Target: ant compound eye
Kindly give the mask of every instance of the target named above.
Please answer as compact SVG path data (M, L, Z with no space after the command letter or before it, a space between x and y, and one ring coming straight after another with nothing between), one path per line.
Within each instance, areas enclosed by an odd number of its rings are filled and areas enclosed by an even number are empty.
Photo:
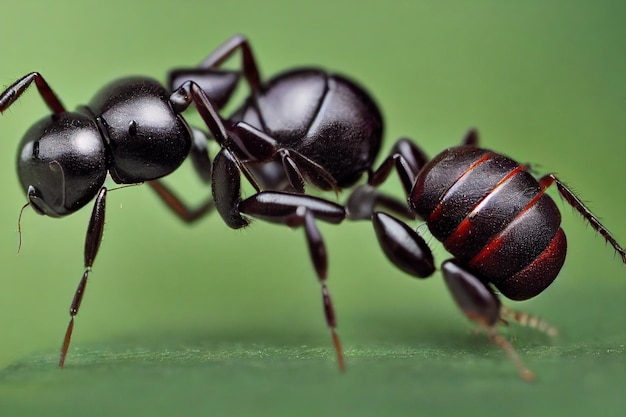
M37 141L33 143L32 148L32 158L35 159L39 159L39 141Z

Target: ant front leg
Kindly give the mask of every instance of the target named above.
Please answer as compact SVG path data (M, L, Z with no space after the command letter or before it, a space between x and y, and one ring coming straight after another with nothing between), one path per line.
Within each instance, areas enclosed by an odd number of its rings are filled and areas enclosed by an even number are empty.
M161 179L157 180L148 181L148 185L157 193L157 195L179 218L187 223L191 223L203 217L211 212L215 206L212 199L210 198L200 206L196 208L189 208ZM192 143L190 155L195 172L203 183L209 184L211 180L211 161L208 153L207 144L207 138L205 134L199 130L192 128Z
M34 81L40 95L50 110L55 114L59 114L67 111L58 97L50 87L41 74L37 72L32 72L19 79L7 88L0 96L0 113L1 113L8 109L17 100Z
M526 367L509 341L499 333L496 326L503 320L501 316L502 307L499 299L488 286L483 283L480 279L466 269L455 259L445 261L442 265L443 276L448 288L456 303L468 319L477 323L480 330L486 334L492 342L501 348L515 365L520 375L524 380L531 381L535 379L535 374Z
M346 217L345 209L340 205L315 197L289 193L264 191L256 194L242 201L238 207L241 213L245 214L271 222L285 224L291 227L304 227L309 253L319 281L321 286L324 310L327 325L330 330L340 371L345 371L345 366L340 341L336 331L337 323L334 309L326 282L328 262L326 248L321 234L314 220L318 219L335 224L340 223Z
M99 249L103 234L105 218L106 195L107 191L104 186L97 195L88 226L86 235L84 257L84 264L85 270L76 291L69 310L71 318L66 331L60 354L59 367L63 367L65 362L74 326L74 318L77 314L83 298L88 278L90 272Z

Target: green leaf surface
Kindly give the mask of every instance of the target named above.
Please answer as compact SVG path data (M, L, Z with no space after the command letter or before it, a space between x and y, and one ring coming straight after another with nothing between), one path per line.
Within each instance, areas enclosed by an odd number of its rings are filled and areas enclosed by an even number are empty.
M72 359L62 371L56 368L57 355L29 356L4 369L0 374L0 401L4 415L35 416L101 416L172 415L201 416L364 415L455 415L464 409L464 415L554 415L583 416L599 413L604 416L619 416L626 405L623 388L624 366L624 346L602 345L533 346L520 349L525 359L540 375L535 383L523 382L499 352L480 340L469 337L462 346L372 346L346 349L350 369L341 376L334 366L334 359L326 347L278 346L247 344L194 344L178 348L139 344L126 350L118 346L91 346L72 351Z

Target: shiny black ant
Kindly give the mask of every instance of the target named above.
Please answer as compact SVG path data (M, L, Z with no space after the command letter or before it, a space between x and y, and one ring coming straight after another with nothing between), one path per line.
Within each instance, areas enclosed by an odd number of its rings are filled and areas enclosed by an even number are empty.
M215 208L229 227L238 228L247 226L249 216L304 229L311 258L321 286L326 321L331 333L340 369L345 368L336 326L336 318L327 286L327 253L315 220L338 223L346 219L346 209L341 205L303 194L307 183L323 190L337 190L353 185L372 165L380 149L383 125L379 109L364 89L346 77L313 68L292 69L262 83L249 42L242 36L234 36L219 47L195 68L172 70L169 77L169 90L153 79L141 77L119 79L102 88L88 105L69 113L40 73L33 72L17 80L0 95L0 113L9 108L33 82L52 113L29 129L20 143L17 162L19 178L32 208L40 214L58 218L75 212L96 198L86 235L83 274L70 307L70 320L61 350L59 366L64 366L74 324L103 234L107 189L104 182L108 174L118 184L148 183L171 209L184 221L192 222ZM212 199L196 209L189 209L160 179L176 170L189 154L202 181L211 184ZM207 151L207 135L189 126L181 114L193 103L220 150L211 162ZM249 98L229 119L223 118L218 111L230 100L242 74L250 88ZM242 54L242 70L237 71L220 68L237 50ZM241 195L241 173L257 191L245 200ZM391 200L387 207L406 211L401 204Z
M432 275L435 269L432 252L420 236L399 219L377 210L391 211L406 218L420 217L455 258L442 264L443 275L453 297L469 319L479 323L492 340L511 356L525 379L533 376L523 365L508 342L496 330L497 323L511 319L524 322L529 316L503 308L491 285L510 298L518 300L536 296L555 279L564 261L566 244L558 210L543 191L554 182L565 199L587 219L626 260L624 249L565 185L551 174L537 181L527 173L527 168L505 157L477 147L477 135L470 131L461 147L446 150L431 161L409 140L399 140L378 170L371 169L381 146L383 122L377 105L361 87L346 77L311 68L290 70L262 83L248 40L237 35L216 49L198 67L171 71L168 90L150 78L126 78L105 86L88 105L69 113L41 75L35 72L22 77L0 95L0 111L6 110L33 82L53 114L36 123L24 136L18 156L18 173L31 207L40 214L58 217L73 213L95 199L85 243L85 269L70 307L70 320L61 351L59 366L64 366L74 323L102 237L107 189L103 186L107 173L118 184L148 183L180 219L191 222L216 209L230 228L247 227L249 216L304 229L312 262L321 285L326 322L330 329L340 369L344 369L334 310L326 284L328 254L315 220L339 223L346 218L372 220L381 247L390 260L401 269L420 278ZM179 167L189 154L199 177L211 185L212 199L192 210L159 180ZM339 190L354 185L365 172L369 183L354 190L345 206L303 193L307 183L323 190ZM223 118L219 112L229 100L242 74L251 90L249 98L230 118ZM395 168L408 197L408 206L375 190ZM189 127L181 114L193 103L212 137ZM241 72L220 68L238 50L243 58ZM241 173L257 192L244 200L241 195ZM207 141L212 138L221 147L212 162L207 153ZM551 329L542 321L537 327Z
M511 345L497 330L497 325L512 320L535 327L549 334L556 334L556 329L539 318L504 307L494 289L511 300L526 300L538 295L554 281L564 263L567 245L565 234L560 226L561 216L556 204L544 191L554 184L563 198L591 224L617 252L626 265L626 251L574 193L552 173L537 180L528 171L528 167L498 153L478 147L478 134L472 129L464 139L461 146L450 148L428 161L423 152L410 142L404 142L369 179L369 185L376 186L383 182L395 167L402 181L411 211L425 221L430 232L455 257L442 263L441 269L446 284L458 306L470 320L476 322L492 341L503 349L513 361L524 379L533 380L535 375L524 366ZM397 218L383 212L373 211L372 221L380 245L389 260L406 273L421 278L429 277L436 271L431 249L419 234Z

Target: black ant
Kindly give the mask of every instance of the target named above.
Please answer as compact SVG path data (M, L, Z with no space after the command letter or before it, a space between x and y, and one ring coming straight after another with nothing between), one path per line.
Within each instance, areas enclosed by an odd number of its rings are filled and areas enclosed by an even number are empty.
M56 217L74 213L96 197L85 241L85 270L70 307L70 320L61 351L59 366L64 366L74 322L102 236L107 189L103 186L107 173L119 184L148 183L180 219L191 223L215 208L229 227L240 228L249 225L249 216L305 229L310 256L321 285L325 315L341 370L345 368L332 304L326 283L328 254L315 220L339 223L346 219L372 219L382 249L393 263L406 272L419 277L431 276L435 269L432 253L422 238L399 219L376 210L380 207L409 219L419 215L456 259L444 262L442 271L451 293L468 318L479 323L492 340L511 356L525 379L532 379L532 373L522 365L510 344L496 330L497 323L511 319L522 321L530 317L504 308L490 286L495 286L503 295L518 300L535 297L553 281L565 260L565 236L560 227L560 214L544 190L554 182L565 199L586 218L626 260L624 249L565 185L551 174L537 182L523 166L505 157L477 147L477 135L470 131L461 147L448 149L431 161L410 140L399 140L378 170L371 169L381 146L383 123L379 108L362 87L345 77L310 67L284 72L263 83L247 39L236 35L215 50L196 68L172 70L168 89L149 78L123 78L103 88L89 105L68 113L41 75L33 72L20 79L0 95L0 111L6 110L34 82L53 114L34 125L21 141L17 170L31 206L38 213ZM212 198L197 209L189 209L160 179L176 170L189 153L200 178L211 184ZM353 185L367 172L369 184L355 188L345 206L305 194L305 184L336 192ZM181 115L193 103L220 149L212 162L207 153L207 135L189 127ZM242 74L250 88L250 97L230 118L223 118L218 111L228 102ZM395 167L400 177L409 202L408 206L375 190ZM238 50L242 57L242 72L222 69L220 65ZM245 200L241 195L241 173L257 191Z

